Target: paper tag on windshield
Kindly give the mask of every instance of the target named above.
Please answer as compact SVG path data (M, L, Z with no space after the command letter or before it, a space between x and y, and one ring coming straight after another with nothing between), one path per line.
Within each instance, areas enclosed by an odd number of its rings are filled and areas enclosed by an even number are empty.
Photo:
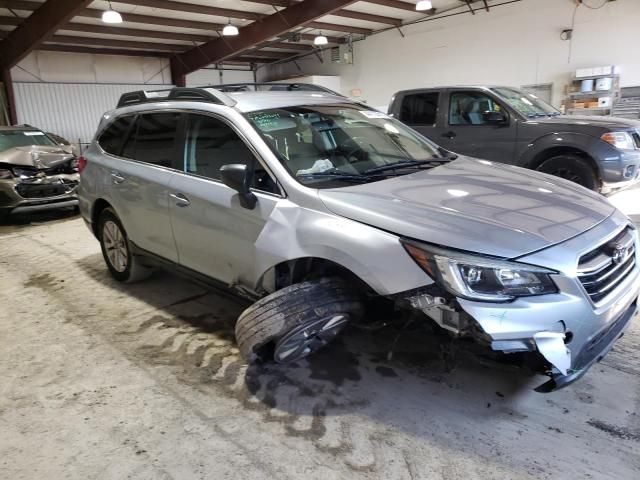
M360 111L360 113L364 115L366 117L372 119L389 119L388 115L385 114L381 112L368 110L369 111Z
M45 135L43 132L33 131L27 131L22 133L27 136L40 136Z

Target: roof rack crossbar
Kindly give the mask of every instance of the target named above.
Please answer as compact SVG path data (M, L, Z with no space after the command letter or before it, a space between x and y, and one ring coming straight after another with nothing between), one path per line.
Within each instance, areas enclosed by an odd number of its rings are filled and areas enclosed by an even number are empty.
M342 95L325 87L315 84L296 82L242 82L236 83L214 85L208 85L199 88L213 88L223 92L227 92L250 91L250 87L254 87L255 91L259 89L256 87L271 87L271 90L294 91L313 91L327 93L334 95L342 96Z
M122 94L117 104L117 108L145 103L166 101L183 100L209 102L229 106L234 106L237 102L233 99L224 93L216 90L212 87L205 88L175 87L176 88L148 91L141 90ZM169 94L163 95L166 91Z

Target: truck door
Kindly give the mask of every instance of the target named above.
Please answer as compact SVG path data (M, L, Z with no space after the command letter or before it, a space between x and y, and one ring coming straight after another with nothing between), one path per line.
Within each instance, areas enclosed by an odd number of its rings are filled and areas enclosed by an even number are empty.
M434 140L444 148L459 154L505 163L513 163L517 130L517 121L503 104L488 92L481 90L464 90L450 90L446 104L446 117L438 130L439 138Z

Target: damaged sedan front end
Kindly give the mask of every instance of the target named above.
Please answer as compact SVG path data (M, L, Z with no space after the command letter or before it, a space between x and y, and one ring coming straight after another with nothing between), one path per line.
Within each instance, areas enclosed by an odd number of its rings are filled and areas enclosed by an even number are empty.
M79 181L77 159L72 152L57 145L42 132L36 129L7 128L0 130L0 217L13 213L23 213L67 207L75 207L78 203L76 192Z

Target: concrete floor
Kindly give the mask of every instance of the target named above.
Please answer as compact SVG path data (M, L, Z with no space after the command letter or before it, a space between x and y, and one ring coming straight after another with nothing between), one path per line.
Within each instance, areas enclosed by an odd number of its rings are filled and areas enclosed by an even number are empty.
M422 332L400 335L391 360L386 357L397 332L350 330L337 345L291 368L272 366L249 370L238 357L232 334L234 319L245 305L232 297L210 292L169 274L158 274L143 284L120 285L109 278L96 242L79 218L58 213L0 225L0 479L117 479L286 478L353 479L637 479L640 468L640 321L636 322L610 355L575 385L547 396L530 390L544 380L508 366L497 366L458 350L443 352ZM628 210L640 207L639 190L615 201Z

